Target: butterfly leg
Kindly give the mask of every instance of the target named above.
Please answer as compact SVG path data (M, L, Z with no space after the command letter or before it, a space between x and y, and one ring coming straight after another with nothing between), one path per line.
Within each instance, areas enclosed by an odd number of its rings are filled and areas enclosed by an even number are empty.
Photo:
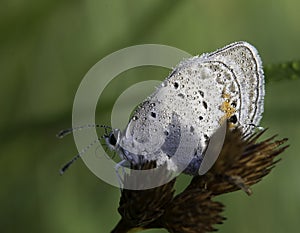
M129 163L127 160L122 160L122 161L116 164L115 169L115 170L119 184L120 188L122 188L124 183L125 172L125 168L123 167L128 167ZM121 168L121 173L120 171Z

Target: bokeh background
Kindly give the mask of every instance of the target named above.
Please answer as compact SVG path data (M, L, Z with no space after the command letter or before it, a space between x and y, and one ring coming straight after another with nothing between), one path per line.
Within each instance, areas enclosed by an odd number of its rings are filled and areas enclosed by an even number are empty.
M59 176L58 169L77 152L72 136L59 140L54 136L60 129L71 127L72 105L77 88L86 72L98 61L105 56L119 49L136 44L153 43L164 44L176 47L195 55L212 51L234 41L245 40L255 45L259 51L264 64L274 64L300 59L300 2L296 0L253 0L249 1L233 0L195 0L191 1L159 0L73 0L44 0L38 1L2 0L0 4L0 105L1 109L0 120L0 222L1 232L88 233L100 233L109 232L119 220L117 209L120 193L119 189L103 182L91 173L82 161L77 162L64 176ZM271 174L253 188L254 195L249 197L241 191L218 198L226 204L225 216L229 219L223 225L217 226L220 232L227 233L265 233L298 232L300 225L300 176L299 172L300 158L300 106L299 101L300 79L283 79L279 81L272 81L272 77L266 77L270 80L266 87L265 111L262 126L270 128L268 135L279 133L279 137L288 137L291 147L282 155L283 160ZM109 124L109 115L115 100L121 92L137 80L163 79L170 71L154 67L144 67L128 71L116 78L106 90L100 101L97 119L100 123ZM185 184L185 176L177 187L181 189ZM163 230L149 230L148 232L167 232Z

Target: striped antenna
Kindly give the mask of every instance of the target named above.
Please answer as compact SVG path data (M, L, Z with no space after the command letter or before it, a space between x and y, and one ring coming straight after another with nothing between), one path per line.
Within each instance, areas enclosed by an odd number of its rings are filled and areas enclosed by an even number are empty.
M92 143L91 143L85 147L82 151L75 156L62 167L59 172L61 176L62 175L63 175L68 168L77 160L83 156L86 152L87 151L96 143L102 139L100 138L95 139Z
M97 128L104 128L105 130L105 135L100 138L95 139L95 140L88 145L80 152L75 156L60 169L60 175L63 175L68 168L77 160L83 155L96 143L108 135L107 129L113 129L109 126L96 124L89 124L81 126L62 130L56 135L60 139L76 131L79 131L84 129Z
M112 129L110 126L95 124L86 124L88 125L78 126L80 127L75 127L67 129L61 130L56 136L61 139L62 138L76 131L79 131L85 129L95 128L99 128Z

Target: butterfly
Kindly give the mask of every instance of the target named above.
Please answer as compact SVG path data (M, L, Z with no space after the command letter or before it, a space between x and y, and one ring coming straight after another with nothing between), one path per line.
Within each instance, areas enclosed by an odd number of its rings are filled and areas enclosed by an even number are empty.
M106 138L106 142L109 148L117 152L122 160L121 164L131 163L135 165L154 160L159 165L167 163L169 169L174 171L182 169L184 173L195 175L199 174L199 169L214 135L221 126L228 122L230 128L241 127L244 133L251 132L259 123L262 117L264 96L264 79L262 63L257 51L253 46L246 42L235 42L214 52L197 56L184 60L178 64L161 84L154 93L149 96L135 111L124 131L115 128Z

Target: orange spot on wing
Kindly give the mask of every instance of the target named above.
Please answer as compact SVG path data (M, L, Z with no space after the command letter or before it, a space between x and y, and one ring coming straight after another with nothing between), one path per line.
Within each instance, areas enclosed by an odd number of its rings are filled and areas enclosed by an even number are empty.
M220 109L225 113L224 115L220 120L220 124L221 124L226 120L230 118L236 111L237 110L233 107L232 106L230 102L231 97L230 94L223 92L222 95L222 97L226 100L221 104ZM229 124L229 127L232 128L234 127L234 124L230 123L232 124Z

